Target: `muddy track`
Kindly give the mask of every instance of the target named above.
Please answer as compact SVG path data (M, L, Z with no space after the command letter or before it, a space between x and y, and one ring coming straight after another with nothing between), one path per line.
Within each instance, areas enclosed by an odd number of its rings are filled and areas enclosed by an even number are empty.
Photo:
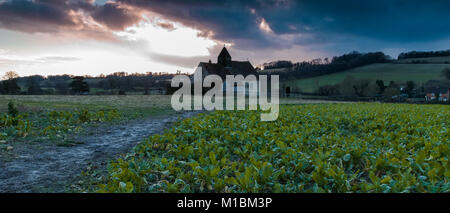
M129 152L137 143L150 135L160 133L172 123L178 120L196 115L199 112L186 112L169 116L144 119L126 124L117 125L101 126L95 129L93 135L83 136L77 136L77 139L85 143L69 147L47 146L40 149L30 149L22 150L17 158L9 162L0 162L0 192L63 192L65 187L70 181L74 181L86 167L92 163L106 165L106 162L122 154Z

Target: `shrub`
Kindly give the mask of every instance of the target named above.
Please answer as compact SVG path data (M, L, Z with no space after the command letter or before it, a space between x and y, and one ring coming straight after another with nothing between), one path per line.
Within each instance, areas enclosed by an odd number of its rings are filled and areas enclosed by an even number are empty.
M12 101L11 100L8 104L8 114L13 117L17 117L18 113L19 113L18 110Z

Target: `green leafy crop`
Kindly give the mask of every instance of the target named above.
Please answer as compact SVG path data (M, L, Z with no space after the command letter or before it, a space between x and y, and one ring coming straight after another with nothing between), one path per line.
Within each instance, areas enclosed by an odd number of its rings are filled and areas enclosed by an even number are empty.
M448 158L450 154L450 131L448 122L450 115L448 106L364 103L350 104L317 104L280 107L280 118L273 122L261 122L258 111L218 111L201 115L179 122L170 130L162 134L152 136L135 147L134 153L110 163L108 174L98 188L98 192L326 192L450 192L450 168Z

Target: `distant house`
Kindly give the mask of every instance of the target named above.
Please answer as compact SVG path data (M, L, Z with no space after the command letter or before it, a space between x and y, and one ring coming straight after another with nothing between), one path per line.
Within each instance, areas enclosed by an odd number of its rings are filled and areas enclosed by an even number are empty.
M233 61L231 56L225 47L224 47L218 56L217 63L212 63L211 61L207 62L200 62L198 66L195 71L196 72L202 71L203 78L207 76L212 74L217 75L221 77L224 83L224 90L226 86L226 75L241 75L245 77L249 75L253 75L258 76L258 74L252 64L248 61ZM244 88L238 88L235 84L235 91L238 91Z
M426 88L425 89L426 96L425 97L426 101L430 101L437 100L442 102L446 102L450 100L450 87L446 86L438 86L434 87L430 87Z
M438 86L445 85L444 83L438 80L431 80L427 81L424 85L425 88L440 87Z
M398 84L399 88L399 90L403 92L404 90L405 92L405 90L407 87L408 86L404 83L400 83L402 84Z

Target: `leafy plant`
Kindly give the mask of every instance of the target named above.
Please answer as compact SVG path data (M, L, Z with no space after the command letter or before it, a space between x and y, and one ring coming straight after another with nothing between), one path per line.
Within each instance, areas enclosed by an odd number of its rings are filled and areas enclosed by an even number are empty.
M258 111L217 111L213 113L204 114L179 122L170 130L162 134L152 136L138 145L132 154L111 163L104 183L98 186L99 192L348 192L450 192L450 166L448 158L450 154L450 127L448 121L450 117L448 106L438 105L412 105L368 103L355 103L353 104L317 104L294 106L281 106L279 119L273 122L261 122Z
M8 104L8 115L13 116L11 117L16 117L18 114L19 113L17 108L15 106L13 102L11 100Z
M8 105L8 113L0 114L0 128L5 133L5 137L25 137L31 133L35 136L40 136L50 138L54 138L63 137L65 133L74 132L80 130L83 125L88 123L103 122L107 122L112 121L121 117L121 113L114 109L109 110L89 111L88 109L84 109L72 111L51 111L47 113L41 113L29 115L28 113L21 113L21 115L11 101ZM29 120L33 120L33 123Z

